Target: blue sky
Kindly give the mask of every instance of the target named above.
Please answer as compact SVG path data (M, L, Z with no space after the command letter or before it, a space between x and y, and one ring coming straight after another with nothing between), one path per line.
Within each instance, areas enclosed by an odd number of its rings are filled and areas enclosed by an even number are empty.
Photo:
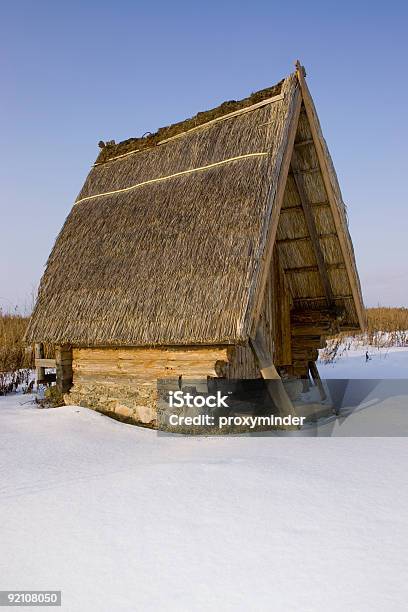
M2 145L0 149L1 211L0 266L0 307L27 306L42 274L50 249L98 151L97 141L129 138L192 115L229 99L238 99L278 81L293 70L293 62L298 57L307 68L309 84L335 164L346 203L366 305L408 305L407 120L407 50L408 10L406 2L263 2L153 2L60 1L1 2L0 36Z

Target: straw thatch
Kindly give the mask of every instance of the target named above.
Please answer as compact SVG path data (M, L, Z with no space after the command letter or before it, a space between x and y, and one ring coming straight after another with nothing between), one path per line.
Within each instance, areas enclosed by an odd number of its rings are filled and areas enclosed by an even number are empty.
M297 76L293 74L282 83L240 103L235 102L183 123L158 132L149 139L135 139L103 149L57 239L40 286L38 299L27 334L27 341L65 343L81 346L128 346L238 343L246 341L250 330L251 300L258 281L284 153L299 91ZM289 175L277 232L277 249L296 307L320 308L324 294L292 176ZM318 205L328 199L319 171L304 175L312 207L336 302L346 309L345 326L359 327L356 308L330 208ZM314 146L299 151L299 159L306 170L318 167ZM305 115L301 113L296 140L311 139ZM349 240L343 204L338 202L345 233ZM245 112L225 117L226 107L229 112L244 108Z

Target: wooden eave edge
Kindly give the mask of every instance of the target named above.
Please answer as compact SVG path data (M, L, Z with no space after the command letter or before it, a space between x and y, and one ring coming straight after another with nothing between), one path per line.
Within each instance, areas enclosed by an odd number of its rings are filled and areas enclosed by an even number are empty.
M269 270L271 264L280 212L282 206L286 183L289 170L300 113L302 99L300 88L296 88L294 94L294 98L292 115L289 119L290 123L287 136L285 149L283 153L276 190L271 190L268 199L272 199L269 205L269 217L267 222L266 235L264 242L263 253L260 258L257 269L255 270L256 280L252 287L243 321L243 325L244 333L239 335L254 339L258 331L258 323Z
M344 220L340 217L339 204L342 203L342 198L340 193L336 194L335 189L331 181L329 167L325 149L322 142L323 136L313 100L305 80L305 70L298 60L295 64L296 66L296 73L300 87L301 93L310 127L314 144L318 158L322 176L327 194L345 264L348 277L360 326L363 331L366 327L366 318L363 308L363 301L356 270L354 258L352 255L349 239L344 229Z

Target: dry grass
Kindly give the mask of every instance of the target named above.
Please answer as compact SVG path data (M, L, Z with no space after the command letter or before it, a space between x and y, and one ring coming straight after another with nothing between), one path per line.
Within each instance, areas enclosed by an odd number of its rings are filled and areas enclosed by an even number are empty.
M26 391L31 389L33 377L32 371L34 367L34 352L25 342L24 337L29 321L29 317L20 314L16 312L10 313L5 313L0 310L0 396L13 392L19 387ZM44 346L45 356L52 358L54 354L53 346L49 345Z
M399 347L403 347L408 346L408 308L376 307L378 308L366 308L367 328L365 332L352 334L349 332L343 332L327 340L327 345L321 353L320 358L323 362L330 363L334 361L353 346L366 345L378 348Z
M15 391L19 385L23 385L27 389L30 382L30 370L33 366L33 357L30 352L27 352L23 338L28 322L28 318L15 313L11 314L5 314L0 311L0 395L4 395L11 392Z
M20 369L34 367L33 358L30 352L26 350L26 346L23 340L28 323L29 318L18 314L5 314L0 311L0 372L14 372Z
M377 307L378 308L371 308L367 309L367 331L369 335L380 331L387 332L408 331L408 308Z

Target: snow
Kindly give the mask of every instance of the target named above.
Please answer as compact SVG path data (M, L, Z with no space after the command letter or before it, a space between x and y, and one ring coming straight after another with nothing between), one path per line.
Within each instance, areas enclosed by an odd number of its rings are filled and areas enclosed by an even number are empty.
M348 348L349 344L345 342L340 350L340 357L333 363L323 363L320 359L318 362L318 367L321 377L327 379L331 378L390 379L401 378L408 379L408 347L382 347L378 348L368 344L359 345ZM366 362L366 352L368 352L369 360Z
M408 526L407 443L405 438L289 437L203 437L169 436L121 423L84 408L72 406L53 409L37 409L23 394L0 397L0 589L62 589L62 609L70 612L155 611L248 611L323 612L405 610L408 592L405 576Z

